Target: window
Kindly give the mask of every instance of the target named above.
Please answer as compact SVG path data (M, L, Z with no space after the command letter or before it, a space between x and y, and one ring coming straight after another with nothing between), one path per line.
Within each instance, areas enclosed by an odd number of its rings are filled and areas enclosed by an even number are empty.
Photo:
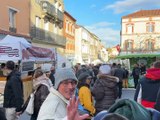
M82 53L88 54L86 53L90 52L88 51L88 47L86 45L82 45Z
M40 4L40 0L36 0L36 3Z
M12 9L9 9L9 26L12 28L16 28L16 14L18 12Z
M146 32L154 32L155 23L154 25L153 21L152 23L147 23L146 26Z
M132 24L127 24L126 29L126 33L131 34L134 32L134 25Z
M72 29L71 34L74 35L75 27L74 29L74 24L72 24Z
M66 20L66 33L68 33L68 20Z
M49 21L48 20L44 20L44 29L48 31L49 29Z
M150 41L148 41L148 49L151 50L152 50L153 43Z
M153 50L154 48L154 40L146 40L145 42L145 46L146 50Z
M58 28L56 24L54 24L54 33L58 34L56 33L58 33Z
M37 16L36 17L35 23L36 27L39 27L40 29L41 22L41 18Z
M132 50L133 48L133 40L126 40L125 43L125 49L128 50Z

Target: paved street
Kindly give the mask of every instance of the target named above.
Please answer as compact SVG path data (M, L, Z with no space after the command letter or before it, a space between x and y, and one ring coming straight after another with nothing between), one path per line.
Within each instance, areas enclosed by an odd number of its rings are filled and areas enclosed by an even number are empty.
M133 99L134 97L135 90L132 88L128 88L130 89L123 89L122 98L122 99L125 98L129 99ZM20 120L29 120L30 117L25 113L20 117Z
M135 90L134 88L129 88L127 89L125 88L123 89L122 98L132 99L133 101Z

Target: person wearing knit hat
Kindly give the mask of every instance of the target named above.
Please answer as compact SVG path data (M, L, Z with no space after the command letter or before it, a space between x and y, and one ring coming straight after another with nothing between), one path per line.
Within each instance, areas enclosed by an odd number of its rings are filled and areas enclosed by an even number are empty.
M92 94L96 102L95 101L96 114L97 114L102 111L104 110L108 110L110 106L112 106L115 102L117 98L118 93L118 89L117 84L119 81L119 79L117 77L111 76L111 69L110 65L104 65L100 66L99 70L99 74L97 76L98 78L94 84L94 86L92 88Z
M102 65L101 67L100 65L99 72L102 74L110 74L111 72L111 67L108 65Z
M70 79L77 82L78 81L72 69L70 68L64 68L60 69L56 69L55 78L55 84L54 88L57 89L58 89L59 86L62 81Z
M80 109L78 108L80 112L80 114L87 113L86 111L88 111L90 114L91 115L93 116L95 112L96 111L94 106L93 104L93 100L90 88L90 85L92 78L87 72L83 72L85 73L81 73L78 78L79 81L77 86L78 90L78 94L80 102L80 104L84 107Z
M77 83L77 79L75 75L75 74L71 68L63 68L59 69L56 69L55 78L55 86L50 89L50 92L46 99L42 105L39 112L38 119L36 120L44 120L48 119L55 120L60 120L67 117L67 110L66 108L69 101L73 95L74 95Z

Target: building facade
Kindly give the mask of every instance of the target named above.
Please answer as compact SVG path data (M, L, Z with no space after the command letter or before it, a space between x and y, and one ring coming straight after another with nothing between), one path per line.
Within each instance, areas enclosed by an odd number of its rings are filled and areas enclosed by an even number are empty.
M0 22L0 35L1 39L7 35L9 34L11 35L23 37L30 39L29 34L29 22L30 24L29 18L29 14L30 8L29 4L30 0L20 1L22 0L4 0L6 1L1 1L0 8L0 15L1 13Z
M101 40L94 34L92 33L82 26L78 26L77 24L76 28L76 32L75 47L75 58L78 63L84 64L97 63L97 61L104 62L106 61L106 58L108 58L108 54L105 52L107 52L105 48L102 44Z
M160 51L160 11L159 9L157 10L141 10L137 12L127 15L122 17L122 21L121 40L121 48L120 57L123 58L138 58L136 59L131 59L131 61L132 63L138 61L138 63L146 62L145 63L145 64L150 60L151 62L151 59L146 60L149 58L149 57L155 59L153 58L159 57L156 55L159 55Z
M64 36L66 39L65 53L66 59L67 59L73 63L75 60L75 29L76 21L66 10L64 13Z
M31 4L30 11L30 34L32 38L32 43L37 46L41 47L52 48L57 48L58 52L62 53L63 55L66 42L66 41L63 34L64 11L64 5L63 0L30 0Z

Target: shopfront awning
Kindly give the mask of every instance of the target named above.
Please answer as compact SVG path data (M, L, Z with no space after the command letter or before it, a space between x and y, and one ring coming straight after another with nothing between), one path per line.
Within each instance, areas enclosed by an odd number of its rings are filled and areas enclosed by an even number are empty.
M155 57L160 58L160 54L131 54L127 55L120 55L115 58L119 59L123 59L136 58L154 58Z

